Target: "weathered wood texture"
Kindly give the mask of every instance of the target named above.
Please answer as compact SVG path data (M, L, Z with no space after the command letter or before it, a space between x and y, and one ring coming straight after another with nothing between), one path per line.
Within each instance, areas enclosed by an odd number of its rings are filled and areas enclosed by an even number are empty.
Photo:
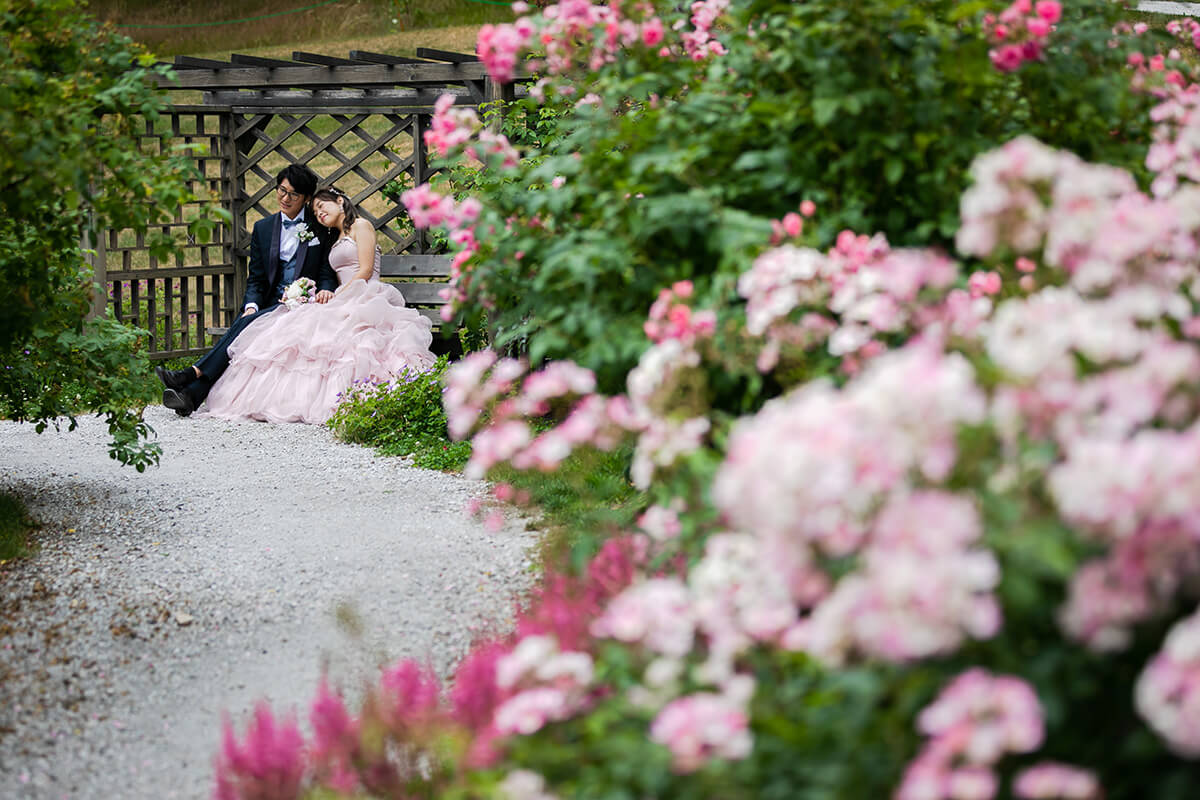
M513 87L494 85L475 56L421 48L414 58L351 50L348 59L296 51L290 61L234 54L228 62L177 56L174 79L161 78L162 88L203 93L203 104L177 105L156 123L147 122L142 146L164 152L181 144L195 148L192 155L203 178L191 188L219 199L231 218L208 244L187 240L186 227L198 208L185 208L172 222L154 227L153 234L168 237L182 247L182 255L165 262L152 257L147 239L130 231L108 231L90 245L96 278L107 290L96 303L111 306L118 319L150 330L149 352L156 359L200 353L212 345L211 336L236 318L245 288L250 231L257 220L278 211L274 200L275 174L288 163L309 164L322 178L321 186L336 185L347 193L376 228L384 254L384 276L398 284L408 301L440 325L438 291L449 276L449 260L429 253L430 245L424 233L413 229L402 206L383 198L382 189L424 184L436 172L429 164L423 140L437 97L448 92L465 106L513 96Z
M381 277L400 290L407 304L432 321L435 329L441 326L440 308L447 302L439 294L446 286L446 280L450 273L450 257L438 254L395 254L382 256ZM228 329L222 325L209 327L209 333L218 337Z

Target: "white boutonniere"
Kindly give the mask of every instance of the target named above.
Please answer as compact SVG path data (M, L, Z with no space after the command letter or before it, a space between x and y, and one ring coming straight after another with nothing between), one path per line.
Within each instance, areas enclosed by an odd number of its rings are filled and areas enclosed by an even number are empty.
M294 227L298 239L302 242L307 242L315 238L315 233L309 229L306 223L301 222Z

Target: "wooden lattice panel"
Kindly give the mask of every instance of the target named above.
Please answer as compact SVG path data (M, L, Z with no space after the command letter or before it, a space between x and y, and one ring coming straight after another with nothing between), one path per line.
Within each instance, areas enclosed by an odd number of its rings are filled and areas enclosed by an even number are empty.
M130 231L106 231L94 245L96 278L109 289L101 300L111 306L119 319L150 330L149 353L156 358L203 353L212 344L207 330L230 324L238 313L245 287L250 228L259 218L276 213L274 176L288 163L308 164L322 179L322 186L333 184L348 194L379 232L381 248L392 258L423 259L429 248L423 233L413 230L401 206L386 198L381 190L394 180L413 187L431 178L422 137L438 95L450 92L462 106L513 98L514 86L492 82L476 56L419 48L415 58L352 50L348 59L296 51L290 61L232 54L230 62L180 56L175 58L175 76L159 76L162 89L204 94L204 105L176 105L155 124L147 124L142 146L155 152L194 143L203 188L217 194L233 222L218 229L212 243L189 241L185 230L199 209L189 206L150 233L170 237L182 253L163 263L151 256L147 237ZM436 305L436 291L422 287L410 289Z
M250 229L258 219L278 212L274 197L275 175L290 162L308 165L321 177L321 187L335 185L352 198L362 215L376 226L384 253L424 252L424 239L410 228L397 227L396 220L403 222L403 208L385 197L381 190L391 182L403 179L410 187L428 179L422 134L428 119L426 114L365 111L361 113L326 113L322 114L247 112L234 112L234 135L238 151L236 166L242 194L235 210L240 248L248 247Z
M235 273L232 232L229 225L218 226L211 241L200 243L187 234L188 223L199 214L199 203L182 206L169 222L158 224L145 234L129 230L107 230L96 244L94 262L97 282L106 286L106 300L117 319L149 331L148 351L159 358L202 352L210 345L205 329L228 318L232 310ZM202 178L198 181L188 181L188 188L200 196L213 195L226 205L232 196L232 175L224 152L229 133L227 116L199 107L177 107L154 122L145 121L139 144L146 152L165 153L182 145L196 147L193 155ZM169 239L179 250L172 258L163 261L151 253L151 237Z

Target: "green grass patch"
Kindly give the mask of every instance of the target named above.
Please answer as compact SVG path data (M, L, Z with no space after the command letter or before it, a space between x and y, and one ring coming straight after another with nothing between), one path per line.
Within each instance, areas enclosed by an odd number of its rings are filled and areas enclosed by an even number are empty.
M526 506L537 510L537 527L544 532L539 555L543 565L582 567L607 538L629 529L636 515L647 505L644 494L633 488L628 476L633 447L627 446L608 453L589 448L574 451L555 472L521 471L505 465L493 469L487 477L498 484L508 483ZM328 424L340 440L374 447L381 455L410 456L417 467L459 472L470 458L470 443L449 441L441 393L448 362L445 356L439 358L434 368L422 374L384 384L360 383L349 388ZM543 420L534 426L543 431L553 423Z
M271 47L314 51L327 42L346 42L359 49L375 49L358 43L389 37L419 36L428 30L512 21L515 16L507 4L466 0L347 0L317 7L316 0L212 0L203 4L186 3L181 0L90 0L89 9L93 15L116 26L118 30L145 45L158 55L246 52ZM415 46L442 46L418 41Z
M431 370L383 384L357 383L349 388L328 424L338 438L344 441L372 446L383 455L411 456L417 467L447 471L460 471L470 458L470 443L449 441L445 412L442 405L442 382L448 363L446 357L442 355Z
M517 494L527 491L530 505L540 511L538 526L544 533L539 549L540 561L545 567L567 565L579 571L607 539L630 529L635 518L647 504L644 493L634 488L628 476L633 447L627 446L608 453L589 448L574 451L555 472L520 471L506 465L495 468L488 474L490 480L511 485Z
M24 504L16 497L10 494L0 493L0 562L15 558L27 557L31 552L29 534L38 526L30 519Z

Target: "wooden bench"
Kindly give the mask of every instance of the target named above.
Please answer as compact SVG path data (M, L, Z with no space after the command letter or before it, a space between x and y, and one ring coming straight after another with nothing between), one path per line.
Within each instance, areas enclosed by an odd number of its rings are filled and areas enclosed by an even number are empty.
M450 256L436 254L423 254L415 255L400 254L382 256L381 277L401 291L407 304L432 321L435 330L442 326L440 308L447 303L438 294L445 286L450 273ZM206 329L207 334L218 337L228 331L226 326L211 326Z

